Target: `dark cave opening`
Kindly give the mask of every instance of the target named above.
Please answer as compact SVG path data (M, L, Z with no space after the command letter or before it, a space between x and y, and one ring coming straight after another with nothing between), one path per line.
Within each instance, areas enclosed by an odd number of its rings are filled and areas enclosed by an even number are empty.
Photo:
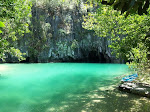
M88 57L88 62L91 63L108 63L109 62L110 64L111 60L110 62L110 57L108 55L101 53L96 52L98 51L90 51L88 56L87 59Z
M26 59L19 62L22 63L30 63L30 57L26 57Z
M105 59L103 55L101 53L99 57L98 53L95 51L90 51L88 57L88 61L92 63L96 63L101 61L101 59L102 57L102 59L104 63ZM101 56L101 57L100 57L100 56Z

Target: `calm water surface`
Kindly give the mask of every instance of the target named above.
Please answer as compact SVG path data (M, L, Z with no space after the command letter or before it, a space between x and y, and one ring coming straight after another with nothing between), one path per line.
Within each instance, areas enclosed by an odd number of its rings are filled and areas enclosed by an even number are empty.
M110 110L111 112L115 111L118 107L122 110L126 110L126 107L119 107L121 105L124 103L129 103L124 99L120 99L120 97L115 94L110 93L119 92L112 87L117 85L120 79L115 79L115 77L122 75L128 72L128 67L123 64L90 64L56 63L51 63L49 64L0 64L0 75L1 73L0 82L0 112L102 112L106 112Z

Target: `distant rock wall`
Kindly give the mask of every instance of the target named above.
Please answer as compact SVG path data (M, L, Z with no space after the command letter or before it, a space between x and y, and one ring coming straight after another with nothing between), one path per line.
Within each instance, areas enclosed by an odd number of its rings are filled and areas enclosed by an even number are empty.
M31 32L30 34L26 34L22 39L18 40L18 44L17 46L21 51L26 53L27 60L22 62L89 62L110 63L120 63L121 61L116 59L115 56L111 55L111 50L108 46L110 43L107 38L102 38L95 36L93 31L89 31L82 28L82 24L83 20L82 18L84 14L85 16L89 10L90 9L84 8L84 4L83 2L78 5L78 6L72 3L70 3L69 7L65 7L60 5L56 7L49 7L41 5L35 4L33 5L32 10L32 15L30 28Z

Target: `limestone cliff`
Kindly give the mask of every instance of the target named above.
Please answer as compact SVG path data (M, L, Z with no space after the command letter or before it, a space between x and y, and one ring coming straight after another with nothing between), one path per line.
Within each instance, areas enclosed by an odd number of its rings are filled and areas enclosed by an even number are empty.
M111 50L108 46L109 42L106 38L102 38L95 36L93 31L89 31L82 28L83 16L84 15L86 15L88 11L91 11L95 9L89 9L85 7L84 3L80 1L81 2L79 5L74 3L75 2L71 2L70 1L68 5L60 5L58 4L55 6L50 5L46 4L42 4L42 5L38 2L34 3L32 9L32 15L30 27L31 32L30 34L26 34L22 39L18 40L18 44L17 46L21 51L26 53L26 56L27 60L23 62L60 62L108 62L106 63L113 62L119 62L121 61L115 59L115 57L111 55Z

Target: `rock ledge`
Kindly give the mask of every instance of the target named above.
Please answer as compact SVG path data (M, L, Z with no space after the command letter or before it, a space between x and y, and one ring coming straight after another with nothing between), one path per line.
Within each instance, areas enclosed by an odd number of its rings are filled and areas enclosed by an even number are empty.
M126 82L125 82L121 84L120 84L118 88L120 91L124 91L130 93L136 94L142 96L150 98L150 85L149 84L141 83Z

